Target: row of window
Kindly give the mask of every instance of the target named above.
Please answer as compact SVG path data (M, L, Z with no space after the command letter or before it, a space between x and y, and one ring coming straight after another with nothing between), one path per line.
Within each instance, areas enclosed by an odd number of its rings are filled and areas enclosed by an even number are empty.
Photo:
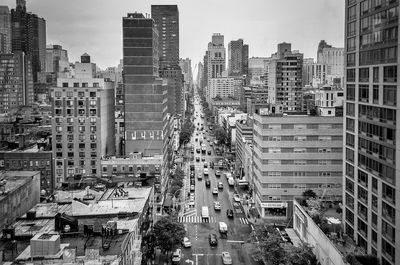
M257 135L264 141L340 141L343 139L342 135L322 136L315 135L295 136L290 135L288 136L263 136Z
M340 165L342 164L342 160L275 160L261 159L261 163L263 164L274 165Z
M78 132L82 133L86 131L86 126L78 126ZM91 126L90 125L89 130L91 133L95 133L97 131L97 127L95 126ZM59 133L63 131L63 126L56 126L55 129L57 133ZM74 126L67 126L66 129L67 132L74 132Z
M61 108L62 106L62 100L54 100L54 106L58 108ZM79 100L77 101L78 107L86 107L86 101L84 100ZM74 106L74 101L72 100L66 100L66 106L71 108L72 107ZM94 99L90 100L89 101L89 106L92 107L96 107L97 103L97 100L92 100Z
M86 170L81 168L68 168L67 170L67 174L70 175L81 174L85 174L86 172ZM56 173L59 175L63 174L64 169L58 169L57 168ZM93 168L91 170L91 174L97 174L97 169Z
M337 148L279 148L273 147L267 148L263 148L258 145L256 141L255 143L256 147L263 153L332 153L341 153L343 149L341 147Z
M384 66L383 69L383 82L396 83L397 81L397 66L393 65L391 66ZM370 82L370 68L359 68L359 82ZM379 83L380 81L380 68L378 67L373 67L372 72L372 82L375 83ZM346 78L347 82L355 82L356 78L356 69L347 69L347 73ZM353 85L349 85L347 86L353 87L355 86Z
M65 143L64 146L62 142L58 142L60 143L56 143L56 148L59 149L63 149L61 148L65 147ZM79 149L84 149L86 148L86 144L84 143L79 143L78 146ZM69 149L73 149L74 147L74 143L67 143L66 146ZM95 149L97 148L97 144L95 143L90 143L90 147L91 149Z
M57 116L62 116L63 114L63 110L61 109L54 109L54 115ZM78 109L77 113L79 116L83 116L86 115L86 109ZM66 109L66 114L67 116L71 116L75 114L74 109ZM89 109L89 115L92 116L96 116L97 114L97 109Z
M78 122L78 123L83 124L87 121L87 118L83 117L79 117L77 118ZM66 117L66 122L68 123L72 123L74 122L74 118L72 117L68 117L67 119ZM97 119L96 117L90 117L89 120L90 123L96 123ZM55 122L58 124L62 122L63 118L55 118Z
M85 82L80 83L78 82L74 82L73 85L73 87L80 87L85 88L89 87L89 83ZM67 82L63 82L62 85L62 87L69 87L69 83ZM99 87L99 83L98 82L94 82L93 84L92 82L92 87Z
M73 91L68 91L67 90L66 95L68 98L71 98L75 97ZM78 93L77 91L77 95L80 99L81 98L85 97L85 92L83 91L79 91ZM62 92L60 91L55 91L55 97L58 98L62 97ZM91 97L93 98L97 96L97 93L95 92L89 92L89 97Z
M86 140L86 135L82 134L79 134L78 136L78 140L82 141ZM73 141L74 139L74 134L68 134L67 136L67 140L69 141ZM95 141L97 138L98 137L94 134L89 136L91 141ZM59 142L63 140L62 137L62 135L56 135L56 141Z
M377 175L383 179L384 180L393 185L395 185L396 180L395 177L395 170L394 168L382 163L371 157L362 154L358 154L358 165L373 174Z
M396 123L396 110L387 108L372 106L367 105L359 104L359 109L358 114L359 112L359 118L361 118L365 117L366 119L375 120L379 122L392 124L395 125ZM346 115L355 117L355 104L353 103L346 103Z
M77 154L74 152L67 152L67 157L70 158L74 158L75 156L80 158L84 158L89 157L88 155L87 157L85 152L80 152ZM63 158L63 152L56 152L56 158ZM97 152L91 152L90 155L91 158L97 158Z
M263 129L280 130L289 129L301 130L310 129L342 129L343 127L341 123L335 124L262 124L261 126L259 122L257 122L257 125L261 127Z

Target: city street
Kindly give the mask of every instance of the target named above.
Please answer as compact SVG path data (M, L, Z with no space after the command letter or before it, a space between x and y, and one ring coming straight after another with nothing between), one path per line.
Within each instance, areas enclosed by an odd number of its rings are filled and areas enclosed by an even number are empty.
M232 258L234 264L255 264L246 251L246 243L249 238L251 230L249 223L244 213L240 203L234 202L233 198L234 190L233 186L229 186L225 174L229 171L218 169L218 162L222 157L216 157L213 147L209 144L215 139L205 130L208 130L206 121L200 117L203 114L201 106L197 98L194 105L195 111L194 116L195 118L194 123L196 128L190 143L194 148L194 154L190 154L190 148L186 150L186 154L189 159L187 163L195 165L195 206L189 208L189 204L185 203L183 215L178 218L180 222L184 224L187 230L187 234L192 244L192 248L183 248L183 256L180 264L223 264L221 254L223 252L229 252ZM209 246L209 234L216 234L218 241L217 246ZM228 225L228 230L227 234L221 234L219 231L219 222L224 222ZM203 206L208 206L210 215L209 220L203 219L201 215ZM198 179L199 174L203 175L204 165L204 161L208 163L209 176ZM187 170L186 175L186 196L190 189L189 166L186 166ZM213 189L217 187L218 182L222 182L224 189L218 189L218 195L212 193ZM195 149L201 149L201 143L206 144L206 154L199 153ZM221 208L220 210L214 210L214 201L219 201ZM227 217L227 209L232 209L234 214L233 218ZM216 169L221 171L220 177L215 176ZM211 185L206 187L206 180L210 180ZM212 160L214 163L214 170L209 165ZM196 157L199 157L199 162L196 162ZM201 127L203 127L203 131L198 131ZM211 149L211 155L207 154ZM190 198L186 197L187 202Z

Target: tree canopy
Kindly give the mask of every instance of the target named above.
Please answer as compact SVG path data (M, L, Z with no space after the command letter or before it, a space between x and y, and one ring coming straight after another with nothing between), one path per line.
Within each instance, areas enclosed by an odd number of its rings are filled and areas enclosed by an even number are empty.
M226 143L228 137L226 131L221 127L217 127L214 132L215 132L215 136L216 140L220 143Z
M155 245L161 248L162 251L165 252L174 250L177 245L181 244L182 241L186 233L183 224L179 223L171 217L167 216L169 217L164 217L159 220L155 223L153 228L153 232L155 239Z
M312 251L312 248L306 244L303 244L298 247L284 243L278 231L275 227L271 226L257 226L255 230L251 236L251 240L253 244L257 246L257 250L255 258L260 261L261 260L268 264L275 265L317 265L317 260L315 256Z

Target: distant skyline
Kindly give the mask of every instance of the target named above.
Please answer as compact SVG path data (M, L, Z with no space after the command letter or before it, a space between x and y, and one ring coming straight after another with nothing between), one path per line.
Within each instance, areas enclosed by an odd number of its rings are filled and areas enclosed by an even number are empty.
M293 50L299 50L307 58L311 57L315 59L319 41L323 39L335 47L344 47L344 1L332 0L253 0L246 2L239 0L226 0L222 1L204 0L159 0L154 2L146 0L120 0L116 1L100 0L70 0L66 1L56 0L27 0L27 10L46 19L47 29L47 44L59 44L68 50L70 62L78 61L83 53L87 52L93 61L102 69L111 66L117 66L122 56L122 17L134 12L151 14L151 4L177 4L180 15L180 58L191 58L193 70L195 64L202 60L213 33L220 33L224 35L226 48L229 41L241 38L249 45L249 57L267 57L276 51L277 44L281 42L291 42ZM1 4L15 9L16 0L3 0Z

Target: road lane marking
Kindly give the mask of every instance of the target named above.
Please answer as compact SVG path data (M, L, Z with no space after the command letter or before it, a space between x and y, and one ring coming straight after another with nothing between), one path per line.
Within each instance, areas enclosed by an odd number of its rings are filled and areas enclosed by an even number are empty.
M232 243L244 243L244 241L238 241L232 240L228 240L225 242Z

